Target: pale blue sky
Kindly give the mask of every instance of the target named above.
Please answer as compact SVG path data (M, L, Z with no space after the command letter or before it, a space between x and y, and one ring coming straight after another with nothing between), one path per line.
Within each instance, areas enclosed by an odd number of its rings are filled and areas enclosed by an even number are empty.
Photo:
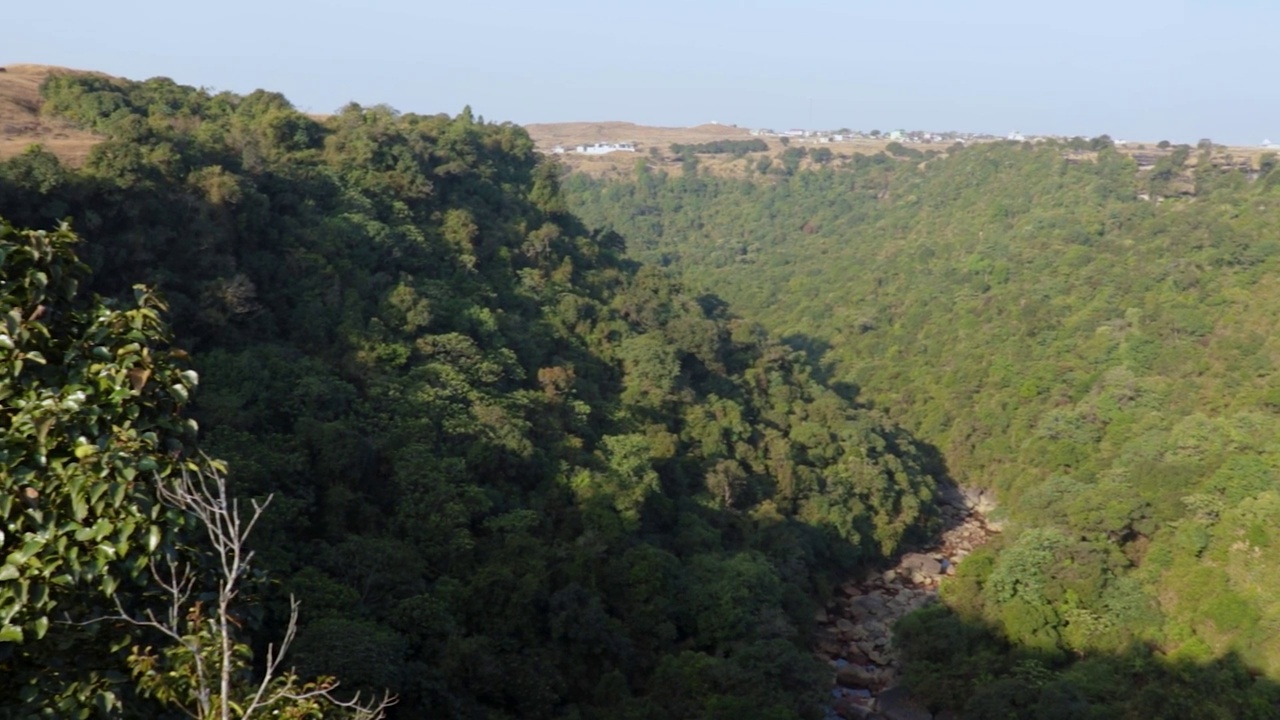
M526 123L575 120L628 120L645 124L686 125L716 120L745 126L891 128L1096 135L1104 132L1123 139L1258 143L1267 136L1280 142L1280 3L1273 0L1076 0L1072 2L782 0L592 0L224 0L198 3L149 0L38 0L9 6L0 63L37 62L100 70L137 79L164 75L186 84L244 92L260 87L283 92L300 108L327 113L352 100L415 112L456 112L467 104L488 119Z

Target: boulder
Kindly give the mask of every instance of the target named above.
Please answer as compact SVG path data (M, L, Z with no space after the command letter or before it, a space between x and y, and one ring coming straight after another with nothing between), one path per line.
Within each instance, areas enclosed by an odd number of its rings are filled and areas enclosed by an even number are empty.
M913 576L936 577L943 573L943 567L940 561L932 556L919 553L909 553L903 557L899 566L909 571Z
M834 709L837 715L845 720L868 720L873 717L873 713L869 706L852 698L844 698L837 702Z
M870 647L864 649L864 654L874 663L881 666L889 666L893 661L893 657L882 647Z
M978 514L983 516L991 514L996 508L994 495L983 489L977 488L966 488L962 492L969 509Z
M879 686L882 682L881 674L878 669L860 665L850 664L837 670L836 680L838 684L844 687L859 688L873 688Z
M933 720L933 715L923 706L912 699L905 687L896 686L880 693L877 697L876 710L890 720Z
M866 620L861 626L867 638L877 640L876 644L884 644L880 641L887 641L891 634L890 628L885 623L875 620Z
M822 655L828 657L838 657L841 653L841 645L837 638L824 633L816 637L814 645L816 651Z
M849 606L850 613L855 619L860 621L871 615L884 615L886 608L883 598L877 595L863 595L851 599Z
M848 664L855 664L866 665L871 663L870 660L857 645L850 645L848 649L844 652L843 657L848 660Z

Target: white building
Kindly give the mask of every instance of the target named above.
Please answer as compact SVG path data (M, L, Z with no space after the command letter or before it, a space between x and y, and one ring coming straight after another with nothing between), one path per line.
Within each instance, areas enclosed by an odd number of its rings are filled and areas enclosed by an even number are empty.
M575 152L580 154L597 155L601 155L616 152L637 152L633 143L607 143L599 142L589 145L580 145L575 148Z

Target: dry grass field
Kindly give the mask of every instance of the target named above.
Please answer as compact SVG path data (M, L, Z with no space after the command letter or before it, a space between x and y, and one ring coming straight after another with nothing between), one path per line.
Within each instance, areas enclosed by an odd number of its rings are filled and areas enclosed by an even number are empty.
M691 127L652 127L617 121L602 122L578 122L531 124L525 127L540 148L549 152L556 144L568 147L578 144L600 142L634 142L642 153L654 145L665 150L672 143L697 143L723 139L750 139L749 130L728 125L708 124Z
M74 167L82 164L93 146L100 138L96 134L78 129L65 122L44 117L40 113L41 100L38 88L45 78L56 72L77 72L65 68L43 65L20 64L4 66L4 71L0 73L0 161L20 153L32 144L41 144L59 156L62 161Z

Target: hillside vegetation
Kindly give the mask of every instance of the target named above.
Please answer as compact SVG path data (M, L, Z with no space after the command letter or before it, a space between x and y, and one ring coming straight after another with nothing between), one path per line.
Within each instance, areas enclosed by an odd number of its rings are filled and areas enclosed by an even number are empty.
M0 359L43 414L5 429L0 577L25 577L21 590L0 589L0 714L161 717L193 691L164 685L146 662L191 662L175 647L148 661L167 640L123 623L75 624L101 616L111 596L141 614L156 597L147 553L197 553L180 514L161 514L146 479L170 484L178 460L202 464L195 447L226 464L233 493L243 499L274 497L253 538L255 568L245 610L223 627L261 659L286 622L289 593L302 603L293 661L305 676L336 676L347 690L388 689L399 696L396 718L816 718L828 678L805 646L814 606L833 578L879 562L935 527L931 455L877 411L852 405L807 359L707 295L692 294L663 270L623 259L621 237L588 229L567 209L556 174L521 128L459 116L418 116L352 105L321 121L305 116L275 92L213 95L163 79L135 82L60 74L43 83L43 113L105 137L76 170L38 146L0 165L0 213L16 226L45 229L71 219L55 238L5 226L1 283L14 300L23 342ZM115 513L145 513L101 546L113 527L80 497L110 480ZM118 554L50 584L48 571L73 552ZM121 433L156 425L183 432L165 445L153 432L122 446ZM109 318L103 307L145 318L146 332ZM89 383L69 406L61 394L75 381ZM157 383L160 356L177 364ZM59 476L37 469L57 461Z
M935 709L965 710L964 717L1275 717L1280 664L1280 484L1280 339L1280 175L1274 156L1263 156L1258 167L1224 168L1203 149L1176 149L1143 171L1102 139L1086 154L1065 146L1000 143L955 150L945 157L905 162L884 155L853 158L846 166L753 181L699 175L674 178L640 169L630 180L609 183L575 175L568 182L570 206L589 223L626 236L631 257L677 269L691 287L712 291L827 367L827 373L940 449L951 475L962 483L997 489L1008 526L998 542L968 558L942 592L947 606L917 614L898 626L914 691Z

